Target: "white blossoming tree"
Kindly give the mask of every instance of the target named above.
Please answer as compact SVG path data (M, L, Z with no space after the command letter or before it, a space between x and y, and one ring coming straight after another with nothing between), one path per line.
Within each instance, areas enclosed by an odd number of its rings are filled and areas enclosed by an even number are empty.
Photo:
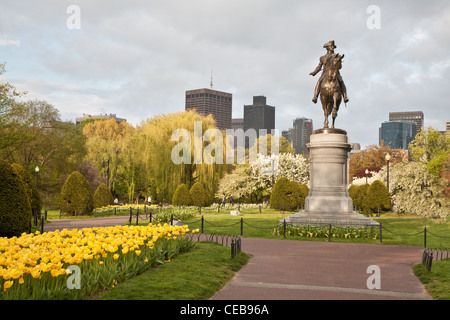
M440 182L429 171L425 164L418 162L405 162L391 166L389 172L389 186L390 194L393 199L394 203L393 211L399 213L410 213L415 214L440 222L445 222L450 212L450 206L449 199L443 196L443 188ZM376 180L386 183L387 179L387 167L383 167L378 173L373 173L372 177L367 180L369 184ZM352 180L352 185L359 185L367 183L365 178Z
M224 176L220 181L216 197L221 198L224 194L227 198L232 197L236 199L247 197L255 196L257 201L263 197L269 197L272 189L272 183L275 183L279 178L284 177L302 184L309 184L309 164L306 158L301 155L296 155L288 153L283 153L285 154L266 156L258 154L256 160L249 164L238 165L233 172Z

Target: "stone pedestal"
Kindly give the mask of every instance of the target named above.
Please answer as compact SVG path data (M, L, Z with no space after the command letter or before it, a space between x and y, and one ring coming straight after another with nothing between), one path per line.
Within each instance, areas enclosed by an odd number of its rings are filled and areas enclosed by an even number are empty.
M310 143L307 145L310 152L310 191L308 196L305 201L304 211L295 214L286 218L286 222L291 224L350 225L378 225L378 223L368 218L353 211L353 203L348 194L348 156L351 149L346 131L339 129L321 129L313 132L310 138Z

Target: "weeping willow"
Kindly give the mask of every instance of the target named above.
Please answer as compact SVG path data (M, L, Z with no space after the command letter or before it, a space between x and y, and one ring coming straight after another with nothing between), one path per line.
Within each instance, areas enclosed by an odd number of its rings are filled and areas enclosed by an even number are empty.
M196 113L195 111L188 111L156 116L148 120L136 128L138 137L135 146L137 149L136 155L140 162L141 174L143 175L142 180L147 182L156 184L158 192L158 200L161 201L171 202L172 197L177 187L182 183L186 184L189 188L196 182L201 182L208 193L211 201L213 200L220 179L224 173L229 171L231 165L214 163L212 164L207 164L203 162L199 164L194 163L194 123L201 120L202 128L202 134L209 129L215 128L215 122L212 116L205 117ZM191 142L190 163L184 163L176 164L171 160L172 150L178 142L171 140L172 134L176 129L185 129L191 134ZM208 142L202 142L202 155L204 149L208 144Z

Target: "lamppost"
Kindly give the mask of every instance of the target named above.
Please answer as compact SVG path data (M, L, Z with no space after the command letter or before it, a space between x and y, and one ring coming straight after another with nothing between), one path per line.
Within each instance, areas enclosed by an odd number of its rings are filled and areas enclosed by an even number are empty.
M369 171L366 167L365 173L366 179L366 184L368 184L368 177Z
M387 190L389 193L389 164L391 157L389 153L387 153L385 157L385 158L387 162Z
M35 186L37 189L37 176L39 171L39 167L37 165L35 168L36 175L35 178Z

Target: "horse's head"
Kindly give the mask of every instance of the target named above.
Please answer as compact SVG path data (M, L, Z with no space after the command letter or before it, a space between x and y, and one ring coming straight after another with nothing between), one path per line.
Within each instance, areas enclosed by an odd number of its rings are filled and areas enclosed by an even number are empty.
M340 54L336 54L334 57L333 61L332 63L334 68L339 69L343 68L342 67L342 59L344 58L345 54L341 55Z

